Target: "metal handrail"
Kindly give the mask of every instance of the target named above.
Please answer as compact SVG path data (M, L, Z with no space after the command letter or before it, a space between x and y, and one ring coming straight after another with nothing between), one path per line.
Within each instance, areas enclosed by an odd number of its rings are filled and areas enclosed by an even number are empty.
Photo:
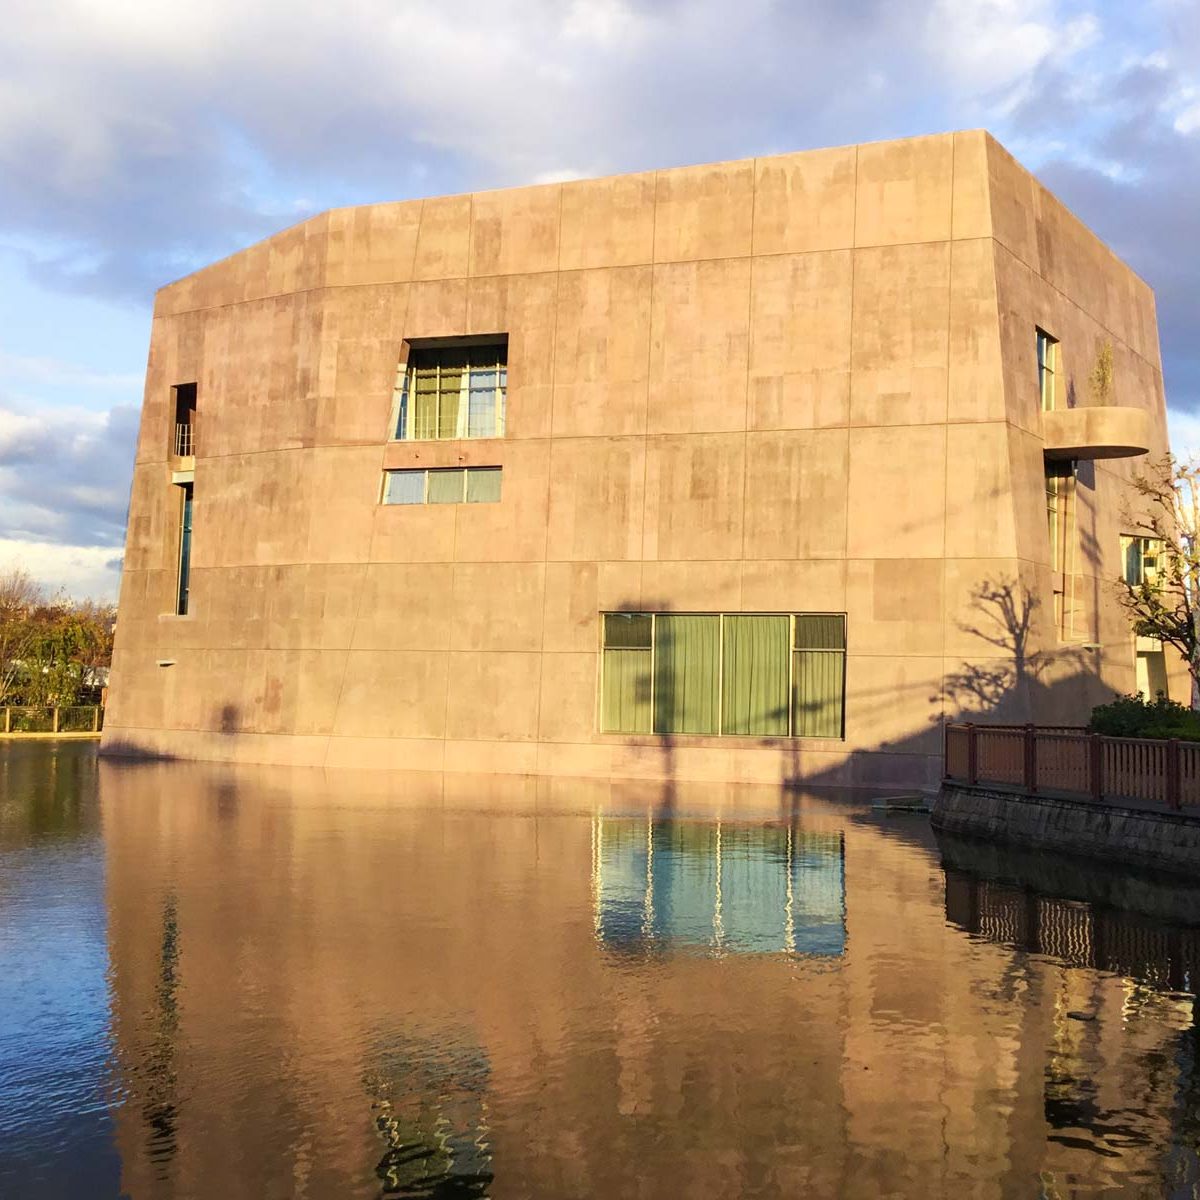
M175 427L173 449L174 454L179 457L194 457L195 449L194 424L189 423L176 423Z

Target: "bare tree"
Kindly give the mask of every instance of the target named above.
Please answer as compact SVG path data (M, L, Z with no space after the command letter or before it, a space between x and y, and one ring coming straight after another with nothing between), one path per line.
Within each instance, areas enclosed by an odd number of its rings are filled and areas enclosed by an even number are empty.
M13 687L36 643L39 633L33 614L44 601L42 589L27 572L20 568L11 568L0 574L0 705L5 704Z
M1200 642L1197 606L1200 602L1200 462L1181 463L1169 454L1130 480L1140 502L1135 506L1127 505L1122 514L1127 528L1136 536L1151 540L1155 569L1137 572L1132 579L1123 575L1119 582L1119 599L1132 618L1136 633L1154 637L1176 649L1187 664L1191 676L1193 708L1200 690Z

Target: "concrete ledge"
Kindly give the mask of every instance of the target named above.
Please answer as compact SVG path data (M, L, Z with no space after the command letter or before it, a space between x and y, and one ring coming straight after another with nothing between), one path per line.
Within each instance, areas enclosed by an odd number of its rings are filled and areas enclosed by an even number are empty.
M1140 866L1195 874L1200 868L1200 810L1193 814L1129 808L1119 804L1027 794L981 785L974 786L944 781L931 810L931 823L938 831L1055 851L1103 858Z
M1046 457L1062 459L1103 459L1129 457L1148 453L1151 428L1148 412L1128 406L1095 406L1044 412L1041 418Z

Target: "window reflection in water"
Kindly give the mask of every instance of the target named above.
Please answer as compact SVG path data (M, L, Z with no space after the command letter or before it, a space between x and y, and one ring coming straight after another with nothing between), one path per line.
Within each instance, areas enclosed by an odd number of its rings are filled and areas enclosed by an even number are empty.
M596 938L614 950L659 947L702 947L714 953L781 953L835 957L845 952L845 891L843 833L801 830L794 824L766 825L596 816L593 820L593 891Z
M386 1149L375 1169L384 1196L472 1198L486 1196L493 1177L486 1098L490 1069L485 1051L468 1040L442 1032L424 1039L393 1036L377 1042L363 1084L371 1099L375 1128Z

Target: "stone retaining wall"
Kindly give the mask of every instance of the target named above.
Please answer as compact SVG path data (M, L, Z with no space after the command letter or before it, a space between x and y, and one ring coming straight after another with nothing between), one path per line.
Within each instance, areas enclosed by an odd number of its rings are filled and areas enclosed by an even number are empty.
M936 830L1062 852L1089 855L1143 866L1192 873L1200 872L1200 814L1133 809L1112 803L1023 794L992 787L945 781L932 807L931 821Z

